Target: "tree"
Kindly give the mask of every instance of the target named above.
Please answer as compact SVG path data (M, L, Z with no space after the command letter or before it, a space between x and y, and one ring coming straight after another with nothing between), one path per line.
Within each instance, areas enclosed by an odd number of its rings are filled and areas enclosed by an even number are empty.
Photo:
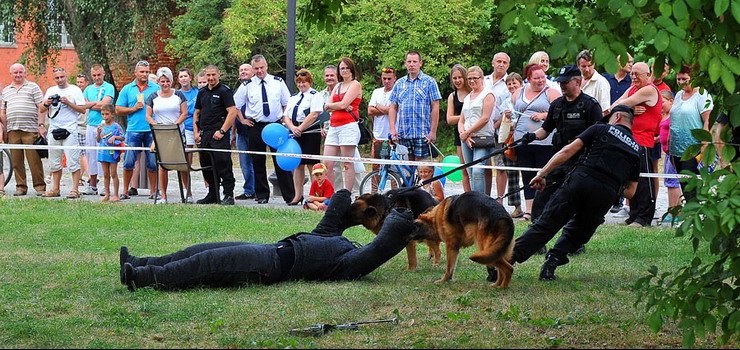
M674 68L686 64L698 67L692 83L709 89L715 96L715 106L724 106L730 113L732 125L740 126L740 98L735 91L740 68L738 57L740 32L740 2L727 0L702 1L698 0L666 0L648 1L592 0L579 3L579 18L588 18L575 26L555 17L549 22L558 30L550 38L550 54L555 57L573 57L581 48L589 48L595 52L596 63L604 65L609 72L617 71L617 54L624 60L629 47L642 47L642 55L655 58L655 62L668 61ZM688 189L695 188L698 194L696 198L688 201L682 209L686 220L676 229L677 236L687 236L693 245L695 255L690 264L672 272L660 272L654 266L649 269L649 275L637 281L638 305L644 303L650 313L648 322L656 333L668 317L676 320L684 335L684 346L691 347L697 338L721 329L721 340L725 341L737 336L740 325L740 288L737 283L740 272L740 248L738 244L740 217L740 182L737 177L740 162L736 161L728 168L710 173L703 169L701 177L688 179ZM533 31L542 23L536 11L552 2L547 0L527 1L497 0L497 13L502 16L500 28L525 43L529 42ZM709 133L703 130L693 130L694 137L708 144L702 159L713 160L716 150ZM737 148L725 146L722 151L724 159L733 159ZM702 145L698 144L686 151L685 158L696 156ZM663 65L655 65L659 74ZM719 113L723 108L716 108L713 114Z
M216 64L225 74L225 80L230 82L232 77L236 79L235 73L239 65L248 62L253 54L262 53L269 60L271 73L279 74L284 71L285 49L286 5L285 1L234 0L178 0L181 7L188 7L187 12L175 18L171 26L173 37L168 40L167 50L180 60L182 64L199 69L208 64Z

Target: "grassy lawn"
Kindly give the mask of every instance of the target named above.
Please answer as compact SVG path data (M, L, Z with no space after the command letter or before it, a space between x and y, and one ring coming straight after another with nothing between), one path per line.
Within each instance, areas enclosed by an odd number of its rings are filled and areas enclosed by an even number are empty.
M384 348L624 348L680 348L681 336L673 324L657 335L648 329L642 308L634 308L635 296L630 287L651 265L670 270L690 259L691 249L687 241L675 238L672 229L645 230L613 226L601 227L583 255L572 258L571 263L558 269L559 281L544 283L537 280L542 255L516 266L512 282L507 290L495 290L485 280L485 268L467 259L473 249L463 250L454 281L441 286L431 283L444 272L424 259L416 272L405 272L406 258L404 251L361 281L332 283L291 282L272 286L251 286L229 289L197 289L181 292L160 292L144 288L132 294L119 283L118 248L127 244L132 254L142 256L166 254L196 243L233 240L271 243L297 231L311 230L321 216L308 211L168 205L117 205L83 202L0 199L0 348L205 348L217 347ZM287 330L317 323L340 323L393 317L397 313L400 325L370 325L355 331L335 331L321 338L302 338L289 335ZM345 233L350 239L363 243L371 241L372 234L358 227ZM718 346L713 340L699 340L697 346L707 348ZM517 224L517 235L525 229L524 224ZM426 256L426 247L421 247L420 256ZM725 347L739 348L736 342Z

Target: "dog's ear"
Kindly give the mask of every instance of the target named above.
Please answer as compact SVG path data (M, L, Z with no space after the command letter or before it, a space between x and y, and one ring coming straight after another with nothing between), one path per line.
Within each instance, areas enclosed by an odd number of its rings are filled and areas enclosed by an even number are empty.
M371 206L367 206L363 211L363 216L366 218L373 218L377 216L378 214L378 212L376 208Z

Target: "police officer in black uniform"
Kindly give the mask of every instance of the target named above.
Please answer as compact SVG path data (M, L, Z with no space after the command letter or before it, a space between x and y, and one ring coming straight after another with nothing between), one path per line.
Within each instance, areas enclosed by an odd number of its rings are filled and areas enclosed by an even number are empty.
M552 131L557 130L552 139L554 151L557 152L570 143L580 134L603 117L600 105L597 100L581 91L582 74L576 65L566 65L560 69L560 75L554 80L560 84L563 95L552 102L546 119L541 128L530 134L524 136L529 140L534 136L537 140L546 138ZM542 191L538 191L534 199L532 210L532 222L540 216L545 205L552 195L562 184L567 175L574 166L579 155L575 155L567 162L552 171L547 178L547 185Z
M607 118L609 124L595 124L577 136L575 140L557 152L529 184L539 190L546 186L551 173L583 150L582 154L562 184L547 203L539 219L532 224L516 241L513 257L514 262L524 262L550 240L567 222L571 230L564 231L554 246L548 253L539 277L542 280L555 280L554 270L559 266L568 263L568 255L590 240L597 227L604 222L604 217L619 194L623 193L626 198L631 198L636 189L639 176L638 146L632 135L631 129L634 113L631 108L618 104Z
M208 85L199 91L196 100L194 116L194 128L195 140L201 148L206 148L231 150L230 131L238 112L235 106L232 90L227 86L220 83L220 70L214 65L210 65L205 68ZM203 176L209 187L207 196L197 201L196 204L212 204L219 203L225 205L234 205L234 199L233 194L235 183L230 152L212 152L214 164L218 179L214 178L213 173L210 169L203 171ZM200 159L202 167L207 167L211 165L211 157L205 156ZM224 200L219 201L219 182L223 187Z

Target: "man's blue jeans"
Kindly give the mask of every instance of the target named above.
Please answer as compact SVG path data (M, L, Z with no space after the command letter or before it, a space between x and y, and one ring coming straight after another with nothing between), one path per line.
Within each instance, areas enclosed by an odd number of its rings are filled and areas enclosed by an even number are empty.
M239 153L239 162L242 173L244 178L243 193L247 195L254 195L255 193L254 172L253 168L252 159L250 155L245 153ZM236 143L237 149L240 151L248 151L248 137L245 135L237 134Z

